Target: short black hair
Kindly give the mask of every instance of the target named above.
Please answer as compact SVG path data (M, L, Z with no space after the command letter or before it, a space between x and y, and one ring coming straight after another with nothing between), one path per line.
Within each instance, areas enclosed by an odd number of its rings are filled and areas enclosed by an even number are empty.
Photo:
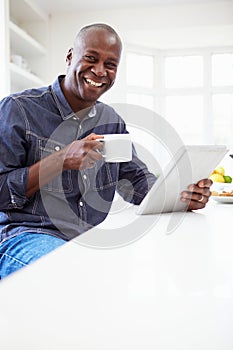
M116 31L109 25L108 25L104 23L96 23L92 24L85 26L79 31L78 35L84 33L89 30L92 29L103 29L107 31L108 31L116 36L120 41L120 38Z
M94 24L87 25L81 28L81 29L78 33L76 37L76 39L81 37L84 34L90 30L95 29L100 29L105 30L114 35L117 39L121 45L122 47L122 42L119 36L115 30L109 25L104 23L92 23Z

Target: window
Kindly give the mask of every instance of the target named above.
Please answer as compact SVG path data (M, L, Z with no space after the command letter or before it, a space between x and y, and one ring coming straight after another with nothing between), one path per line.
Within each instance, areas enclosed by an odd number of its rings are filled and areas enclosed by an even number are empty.
M154 110L168 120L168 121L178 132L184 143L207 143L226 144L229 148L233 148L233 47L229 48L221 48L212 50L211 48L178 50L157 50L148 54L136 53L136 50L127 53L127 93L126 100L128 103L137 104L148 108Z
M152 110L154 109L154 98L152 95L148 95L136 93L128 93L127 96L127 103L137 105L139 105Z
M165 114L168 121L182 137L185 144L196 144L204 142L204 138L203 127L199 127L203 125L203 97L200 95L195 96L189 95L191 96L168 96L166 99L166 112Z
M212 80L213 86L232 86L233 84L233 55L232 53L228 53L226 54L216 54L212 55Z
M214 139L216 143L220 143L227 144L231 149L233 146L233 53L221 53L217 54L212 54L211 58L212 64L212 78L213 92L212 97L213 119L213 127Z
M142 106L149 109L154 110L155 106L155 99L153 91L154 87L154 81L155 77L154 68L154 57L151 55L140 54L134 53L129 52L126 57L127 75L127 83L128 89L126 99L127 103Z
M217 143L221 144L225 144L226 140L232 140L233 136L233 94L223 94L219 93L221 94L214 94L213 97L213 115L214 133L214 137ZM228 141L228 145L230 146L230 142Z
M175 88L196 87L203 86L203 58L200 56L179 56L175 57L165 57L165 84L166 88Z
M132 53L128 53L127 56L127 85L140 87L147 88L151 88L153 87L154 75L154 60L152 56L138 54Z

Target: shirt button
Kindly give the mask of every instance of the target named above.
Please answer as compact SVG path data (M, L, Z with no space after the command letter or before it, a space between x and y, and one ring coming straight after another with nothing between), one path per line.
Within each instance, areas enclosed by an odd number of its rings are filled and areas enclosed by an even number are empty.
M83 176L84 181L85 180L87 179L87 175L85 173Z
M83 202L81 200L79 204L82 208L83 206Z
M60 146L55 146L54 150L55 148L55 151L59 151L60 150Z

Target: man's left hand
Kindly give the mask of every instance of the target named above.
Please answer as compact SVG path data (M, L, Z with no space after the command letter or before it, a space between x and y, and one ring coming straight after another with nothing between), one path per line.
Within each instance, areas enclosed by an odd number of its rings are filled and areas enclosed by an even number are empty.
M211 195L210 186L211 186L213 182L209 179L201 179L197 184L193 184L189 185L188 190L182 192L181 195L181 201L187 203L188 209L189 210L194 210L201 209L205 207L207 202L208 202Z

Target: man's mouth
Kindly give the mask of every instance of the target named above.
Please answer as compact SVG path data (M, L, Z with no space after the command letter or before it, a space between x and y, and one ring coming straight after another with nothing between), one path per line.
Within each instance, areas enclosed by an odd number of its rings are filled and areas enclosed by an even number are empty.
M92 80L88 78L84 78L85 82L94 87L101 87L105 84L103 83L99 83Z

